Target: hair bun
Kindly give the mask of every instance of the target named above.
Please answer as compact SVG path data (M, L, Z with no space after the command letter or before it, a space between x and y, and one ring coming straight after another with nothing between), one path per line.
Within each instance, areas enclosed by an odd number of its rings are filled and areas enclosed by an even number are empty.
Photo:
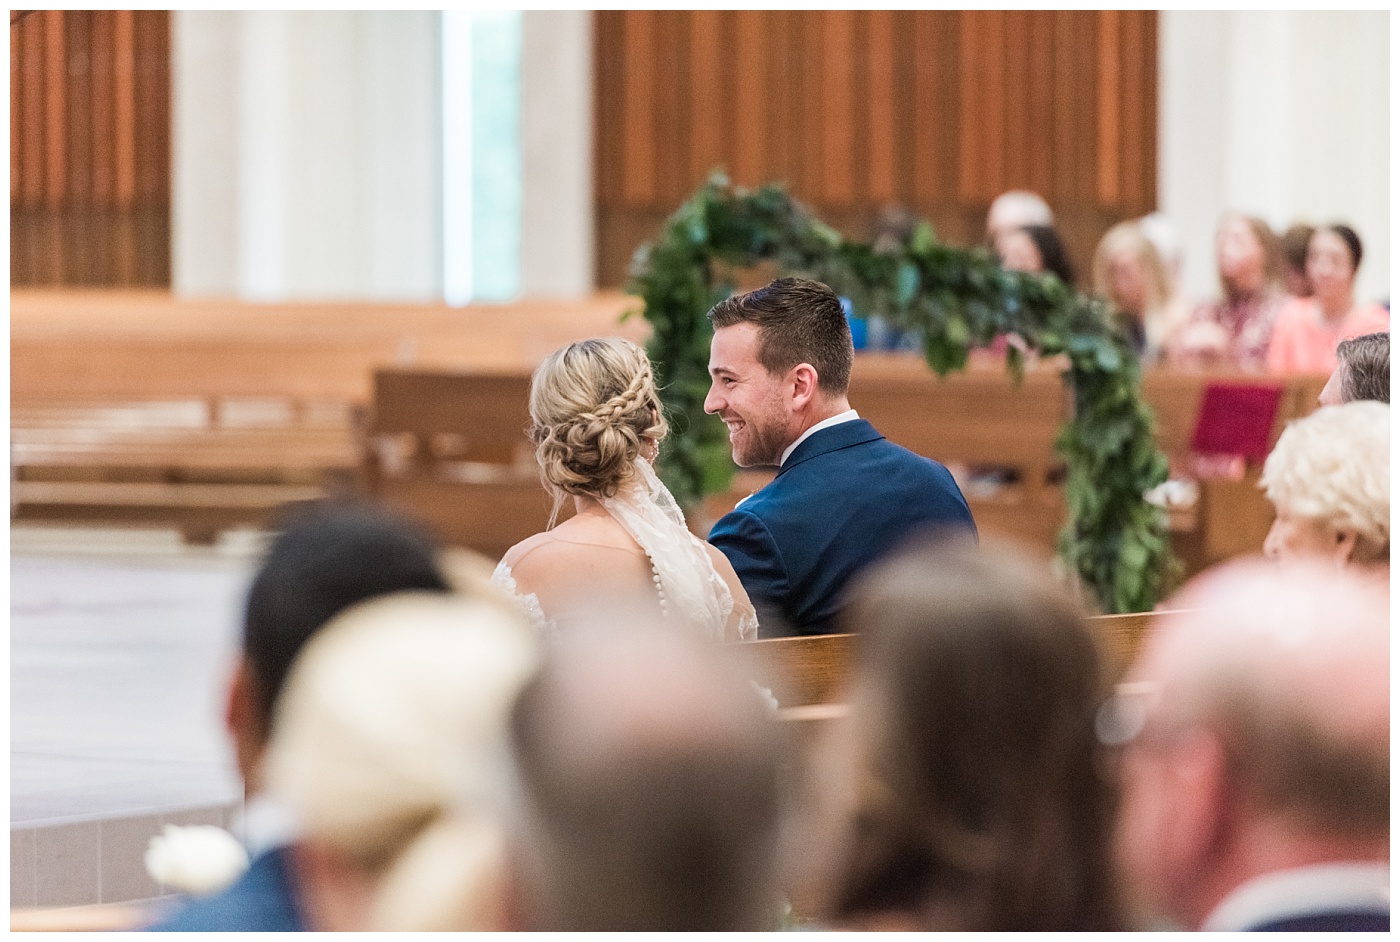
M632 474L632 466L646 440L659 440L666 432L650 364L644 352L629 340L609 339L581 341L553 353L535 374L530 404L542 480L557 493L611 498Z

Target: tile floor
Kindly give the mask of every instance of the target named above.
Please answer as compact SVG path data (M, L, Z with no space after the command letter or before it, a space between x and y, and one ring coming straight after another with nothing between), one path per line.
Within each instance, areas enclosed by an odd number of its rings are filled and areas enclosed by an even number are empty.
M255 564L256 543L191 550L147 534L119 535L13 528L10 573L11 905L76 905L155 896L163 890L145 876L141 858L147 841L166 823L229 823L241 799L241 787L222 725L223 691L236 648L241 605Z

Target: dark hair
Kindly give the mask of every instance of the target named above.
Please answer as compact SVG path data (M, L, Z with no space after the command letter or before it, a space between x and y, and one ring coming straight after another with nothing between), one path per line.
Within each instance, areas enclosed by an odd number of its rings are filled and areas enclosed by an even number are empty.
M1301 272L1305 270L1309 243L1314 230L1313 226L1299 223L1289 227L1280 238L1280 245L1283 258L1288 267L1295 272Z
M652 642L632 645L646 631L631 631L625 639L592 637L582 643L551 646L539 674L521 691L510 718L511 748L526 807L517 849L528 928L541 931L731 931L775 928L778 916L775 872L779 799L779 750L773 721L752 688L717 649L702 650L697 640L652 632ZM624 662L654 677L680 665L702 692L693 704L694 688L680 695L687 708L662 703L654 716L639 700L610 696L587 666L588 659L610 658L619 653Z
M1389 334L1385 332L1375 332L1340 342L1337 347L1337 358L1343 366L1341 377L1341 390L1343 401L1372 400L1389 404L1390 387L1389 376Z
M817 372L819 389L831 394L844 394L848 387L854 352L851 331L837 295L826 285L815 281L784 277L752 292L731 297L714 306L707 316L716 329L743 322L755 323L760 331L758 360L770 373L781 374L802 363L809 363Z
M250 664L257 706L265 729L294 659L313 634L341 611L365 599L404 590L449 591L449 584L439 567L436 545L412 525L382 511L360 504L314 505L293 514L273 544L249 591L245 612L243 644L246 661Z
M1021 228L1035 245L1041 259L1043 270L1055 274L1067 288L1073 289L1075 285L1075 275L1065 246L1057 231L1050 225L1028 225Z
M859 792L828 913L837 919L896 914L912 917L924 929L991 930L1106 930L1118 928L1120 919L1110 860L1113 796L1095 733L1095 715L1107 691L1099 650L1078 605L1038 566L1017 557L946 542L924 542L884 561L861 578L843 615L844 630L857 632L852 702L868 765L857 778Z
M1357 233L1350 227L1343 223L1333 223L1317 227L1313 234L1317 231L1329 231L1337 235L1345 244L1351 257L1353 273L1359 269L1363 254L1363 249L1361 241Z

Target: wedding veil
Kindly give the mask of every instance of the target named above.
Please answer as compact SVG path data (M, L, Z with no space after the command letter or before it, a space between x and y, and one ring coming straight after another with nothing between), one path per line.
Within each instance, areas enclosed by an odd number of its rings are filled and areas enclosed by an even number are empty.
M717 571L704 543L690 532L678 504L647 461L637 457L634 463L635 473L614 497L602 499L602 505L642 548L650 558L665 617L692 627L702 633L723 641L735 604L729 587ZM751 640L757 637L757 620L750 616L742 619L739 630L740 640Z

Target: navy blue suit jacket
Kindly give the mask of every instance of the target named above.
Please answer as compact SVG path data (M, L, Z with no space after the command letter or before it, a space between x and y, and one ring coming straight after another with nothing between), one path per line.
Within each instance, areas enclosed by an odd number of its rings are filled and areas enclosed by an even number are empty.
M940 529L976 538L976 528L964 497L945 466L887 441L868 421L857 419L815 432L794 450L771 483L746 499L714 525L708 540L726 554L759 613L761 637L828 633L838 630L833 621L841 604L841 591L859 570L919 532Z
M154 926L150 931L304 931L305 927L296 905L286 848L274 848L254 858L242 876L228 888L211 896L190 898L168 918Z

